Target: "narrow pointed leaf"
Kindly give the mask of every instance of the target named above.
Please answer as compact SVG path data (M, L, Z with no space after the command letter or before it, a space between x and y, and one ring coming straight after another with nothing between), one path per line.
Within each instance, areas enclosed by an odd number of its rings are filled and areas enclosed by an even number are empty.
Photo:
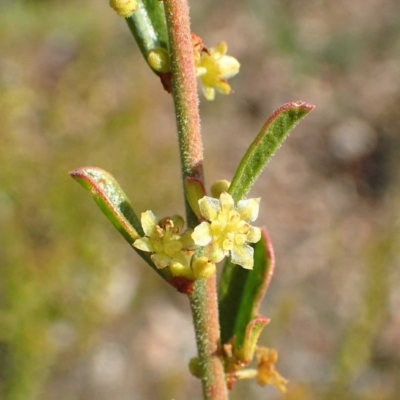
M228 343L228 342L234 335L235 322L240 308L244 287L250 271L232 263L229 258L227 258L224 266L222 275L219 284L218 296L219 302L219 316L221 331L221 340L222 344Z
M236 351L243 349L246 345L246 338L250 336L254 337L254 332L249 332L255 327L249 328L249 324L257 318L266 319L258 315L258 309L271 280L275 263L274 255L272 246L265 228L262 228L262 239L254 245L254 266L253 270L246 270L237 265L227 262L224 267L219 286L219 304L221 331L221 340L223 345L234 337L234 347Z
M247 194L265 166L286 138L290 132L299 122L304 117L316 107L302 102L296 103L287 103L274 112L263 127L258 135L250 146L240 163L228 191L236 201L243 199Z
M131 245L138 237L143 236L143 233L140 221L133 210L129 201L126 195L111 174L99 168L93 167L83 167L70 172L71 176L86 189L88 190L101 210L114 226Z

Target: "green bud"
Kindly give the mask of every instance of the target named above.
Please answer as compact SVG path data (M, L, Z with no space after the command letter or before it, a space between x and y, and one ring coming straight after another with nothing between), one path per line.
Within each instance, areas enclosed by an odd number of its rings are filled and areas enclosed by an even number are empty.
M230 182L226 180L221 180L217 181L212 185L211 190L212 197L217 198L219 198L221 194L221 193L226 192L228 191L230 184Z
M192 375L200 379L202 375L201 370L201 368L198 357L193 357L189 362L189 369Z

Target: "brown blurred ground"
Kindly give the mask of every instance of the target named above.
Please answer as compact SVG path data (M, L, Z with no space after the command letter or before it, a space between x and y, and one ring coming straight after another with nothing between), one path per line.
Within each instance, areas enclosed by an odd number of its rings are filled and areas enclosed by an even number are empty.
M138 213L151 208L159 217L183 211L172 104L153 74L147 69L124 22L110 11L106 1L4 1L0 1L0 324L0 398L7 400L85 400L185 399L200 398L199 383L187 373L186 363L196 353L187 300L166 286L136 256L67 172L79 166L96 165L113 173L126 191ZM304 399L397 400L400 396L399 162L400 146L400 3L394 0L316 1L249 0L245 2L203 0L191 3L193 29L210 46L226 39L230 53L241 61L241 73L231 81L236 93L212 102L201 101L207 184L221 178L230 179L243 153L271 112L287 101L305 100L318 106L277 153L251 193L262 198L261 223L266 224L275 246L278 263L274 280L264 302L263 313L273 319L262 338L263 344L279 349L279 371L292 382L285 397L272 388L258 388L254 382L237 384L231 399Z

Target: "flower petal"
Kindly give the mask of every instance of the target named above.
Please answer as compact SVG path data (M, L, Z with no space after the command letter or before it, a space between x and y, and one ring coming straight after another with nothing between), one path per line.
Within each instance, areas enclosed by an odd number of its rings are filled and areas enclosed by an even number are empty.
M237 204L237 210L239 213L242 219L248 222L249 221L253 221L257 219L259 211L260 198L254 198L250 199L240 200Z
M221 210L221 205L219 200L206 196L203 197L203 198L198 201L199 205L201 214L205 217L204 218L210 221L217 219L218 214Z
M227 51L227 43L223 41L218 44L210 49L211 54L216 56L216 58L219 58L221 56L225 55Z
M212 246L209 256L211 261L215 263L221 262L223 258L227 255L228 255L228 252L223 250L222 246Z
M223 56L219 61L219 66L222 73L221 77L225 79L228 79L234 76L238 73L240 68L240 64L237 59L231 56Z
M154 249L152 243L150 239L146 237L142 237L142 238L137 239L133 244L134 247L140 250L147 252L154 252Z
M182 217L179 215L175 215L171 217L172 223L173 221L174 232L177 233L181 232L183 230L185 222L184 221L183 217Z
M196 69L196 73L197 77L201 77L201 76L206 74L207 72L207 68L203 67L197 67Z
M155 231L156 225L157 227L157 220L155 216L152 211L148 210L148 211L142 213L141 216L141 222L143 230L146 236L151 236Z
M202 89L203 93L206 99L210 101L211 101L215 99L215 89L209 86L206 86L203 82Z
M222 79L221 79L217 81L216 81L214 85L215 89L219 91L220 93L225 94L229 94L233 92L232 88L231 87L226 80Z
M257 243L261 238L261 229L257 227L250 226L249 229L249 230L246 236L246 240L251 243Z
M151 256L151 258L152 260L158 269L162 269L168 266L172 261L172 259L164 254L162 253L156 253Z
M209 244L212 240L211 231L211 227L209 223L207 222L203 222L195 228L191 236L196 245L201 246L205 246Z
M220 196L220 201L222 210L227 211L234 209L234 201L232 197L229 193L225 192L222 192Z
M181 242L184 249L191 249L195 248L195 244L193 239L192 236L193 230L189 229L187 229L182 235L180 239Z
M252 247L248 245L245 245L241 246L236 246L232 249L231 254L231 259L232 263L240 265L244 268L247 269L253 269L254 263L254 251Z

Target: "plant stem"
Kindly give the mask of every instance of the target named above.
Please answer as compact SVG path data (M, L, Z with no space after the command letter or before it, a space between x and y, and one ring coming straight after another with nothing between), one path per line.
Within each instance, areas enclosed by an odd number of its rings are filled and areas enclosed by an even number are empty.
M196 78L190 27L189 13L187 0L164 0L167 23L171 61L172 81L172 94L174 101L178 133L183 179L191 176L204 182L203 171L203 149L201 137ZM199 363L201 367L203 391L205 400L227 400L228 397L222 360L219 350L220 342L220 334L216 288L216 278L212 277L206 280L200 279L195 282L193 294L189 295L196 335ZM187 220L190 228L198 224L198 220L186 201Z
M205 400L228 400L228 394L226 385L225 374L221 358L220 345L220 332L218 316L218 310L216 290L216 279L215 276L208 279L200 279L196 281L193 294L189 296L195 328L198 351L198 357L202 375L203 392Z
M203 181L203 149L201 137L197 89L196 75L193 56L193 47L191 37L189 14L187 0L166 0L164 3L166 15L169 40L169 47L171 59L172 85L172 94L174 102L178 133L182 172L183 179L187 177L193 177ZM198 224L197 219L188 204L186 202L186 208L188 224L192 227Z

